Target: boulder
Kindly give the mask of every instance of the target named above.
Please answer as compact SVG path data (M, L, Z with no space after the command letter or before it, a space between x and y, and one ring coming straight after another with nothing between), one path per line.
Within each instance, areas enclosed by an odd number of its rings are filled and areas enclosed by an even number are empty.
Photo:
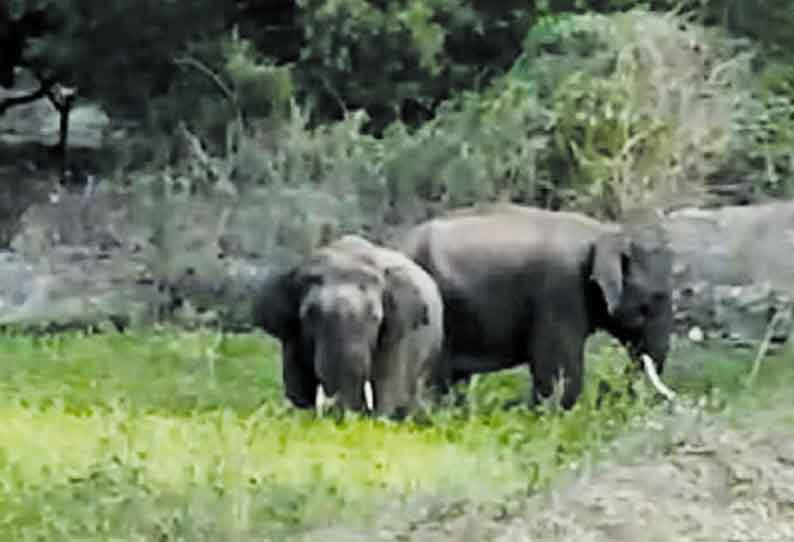
M684 209L669 214L664 220L674 254L674 279L676 318L681 334L688 336L693 328L702 329L706 338L726 340L739 345L752 345L764 339L768 331L770 341L784 343L792 333L792 304L794 290L794 202L776 202L766 204L747 206L728 206L712 209Z

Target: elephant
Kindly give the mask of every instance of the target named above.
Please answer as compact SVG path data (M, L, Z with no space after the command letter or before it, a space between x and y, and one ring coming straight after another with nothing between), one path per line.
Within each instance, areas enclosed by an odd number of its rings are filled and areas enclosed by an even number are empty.
M468 380L471 375L528 365L533 385L530 407L551 396L556 386L562 383L561 406L569 411L582 393L584 371L584 347L588 337L597 330L607 330L627 348L633 362L628 369L633 372L642 364L656 389L671 399L675 395L659 378L669 351L673 320L672 295L672 255L663 231L655 224L623 225L601 222L576 212L548 210L510 203L460 208L412 227L394 244L423 268L437 281L444 304L444 371L436 385L446 393L454 383Z
M295 407L324 409L327 403L336 404L348 410L402 418L415 408L427 383L436 377L443 341L443 303L435 280L405 255L369 241L358 235L345 235L313 252L296 265L276 272L263 282L254 303L254 320L256 325L280 341L282 348L282 369L286 397Z

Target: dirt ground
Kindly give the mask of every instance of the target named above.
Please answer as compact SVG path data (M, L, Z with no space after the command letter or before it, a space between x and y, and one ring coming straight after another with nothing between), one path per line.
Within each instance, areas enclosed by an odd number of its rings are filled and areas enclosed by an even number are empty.
M754 417L737 424L711 418L697 408L686 408L648 420L614 444L606 462L601 461L596 468L580 467L569 479L558 482L552 490L541 495L521 498L495 506L450 506L443 513L437 509L424 517L392 519L367 532L354 533L340 528L311 533L304 541L329 541L472 542L476 541L513 542L669 542L711 541L760 542L794 541L794 425L788 412Z

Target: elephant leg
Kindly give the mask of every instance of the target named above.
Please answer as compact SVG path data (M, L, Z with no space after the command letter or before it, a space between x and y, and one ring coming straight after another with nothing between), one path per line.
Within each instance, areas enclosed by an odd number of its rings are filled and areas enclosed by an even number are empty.
M403 419L408 413L410 409L412 401L411 392L409 384L405 378L400 378L400 374L392 374L387 377L378 379L373 383L376 409L376 412L393 419Z
M390 382L382 382L375 386L375 396L379 395L384 399L381 407L378 408L378 413L383 415L392 420L399 421L405 419L411 411L411 404L406 398L402 390L396 390L390 386Z
M314 408L318 381L310 365L306 363L300 343L296 339L282 340L282 374L286 397L296 408L305 409Z
M451 365L452 356L448 350L444 349L437 359L429 369L426 385L429 393L436 402L445 396L450 392L453 381L452 363Z
M583 387L583 362L585 337L577 333L572 333L563 327L553 328L549 325L547 328L538 330L530 347L530 366L533 381L532 406L537 406L539 402L552 396L561 384L562 392L560 399L561 406L568 411L573 407L581 394Z
M415 352L407 344L403 343L387 351L377 352L373 357L372 383L373 387L375 412L379 415L384 415L392 418L402 413L403 418L412 400L410 382L415 376L413 366Z
M482 353L478 354L456 352L450 356L448 364L448 383L446 393L453 392L452 401L455 406L464 406L470 383L474 375L491 373L510 365L503 358Z

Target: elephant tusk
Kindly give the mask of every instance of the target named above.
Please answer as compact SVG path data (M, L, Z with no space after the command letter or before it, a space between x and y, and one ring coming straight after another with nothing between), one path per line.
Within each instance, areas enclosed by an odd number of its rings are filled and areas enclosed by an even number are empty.
M326 395L322 384L318 384L317 389L315 404L316 412L318 416L322 415L325 408L332 406L335 402L335 397L329 397Z
M375 411L374 410L374 394L372 384L370 380L366 380L364 384L364 389L363 387L366 408L371 412Z
M676 397L676 393L665 385L661 380L655 366L653 359L647 354L642 354L641 358L646 372L651 382L658 392L664 396L669 400L671 400Z
M315 406L317 415L321 417L326 401L327 401L323 386L320 384L318 384L316 393L316 397Z

